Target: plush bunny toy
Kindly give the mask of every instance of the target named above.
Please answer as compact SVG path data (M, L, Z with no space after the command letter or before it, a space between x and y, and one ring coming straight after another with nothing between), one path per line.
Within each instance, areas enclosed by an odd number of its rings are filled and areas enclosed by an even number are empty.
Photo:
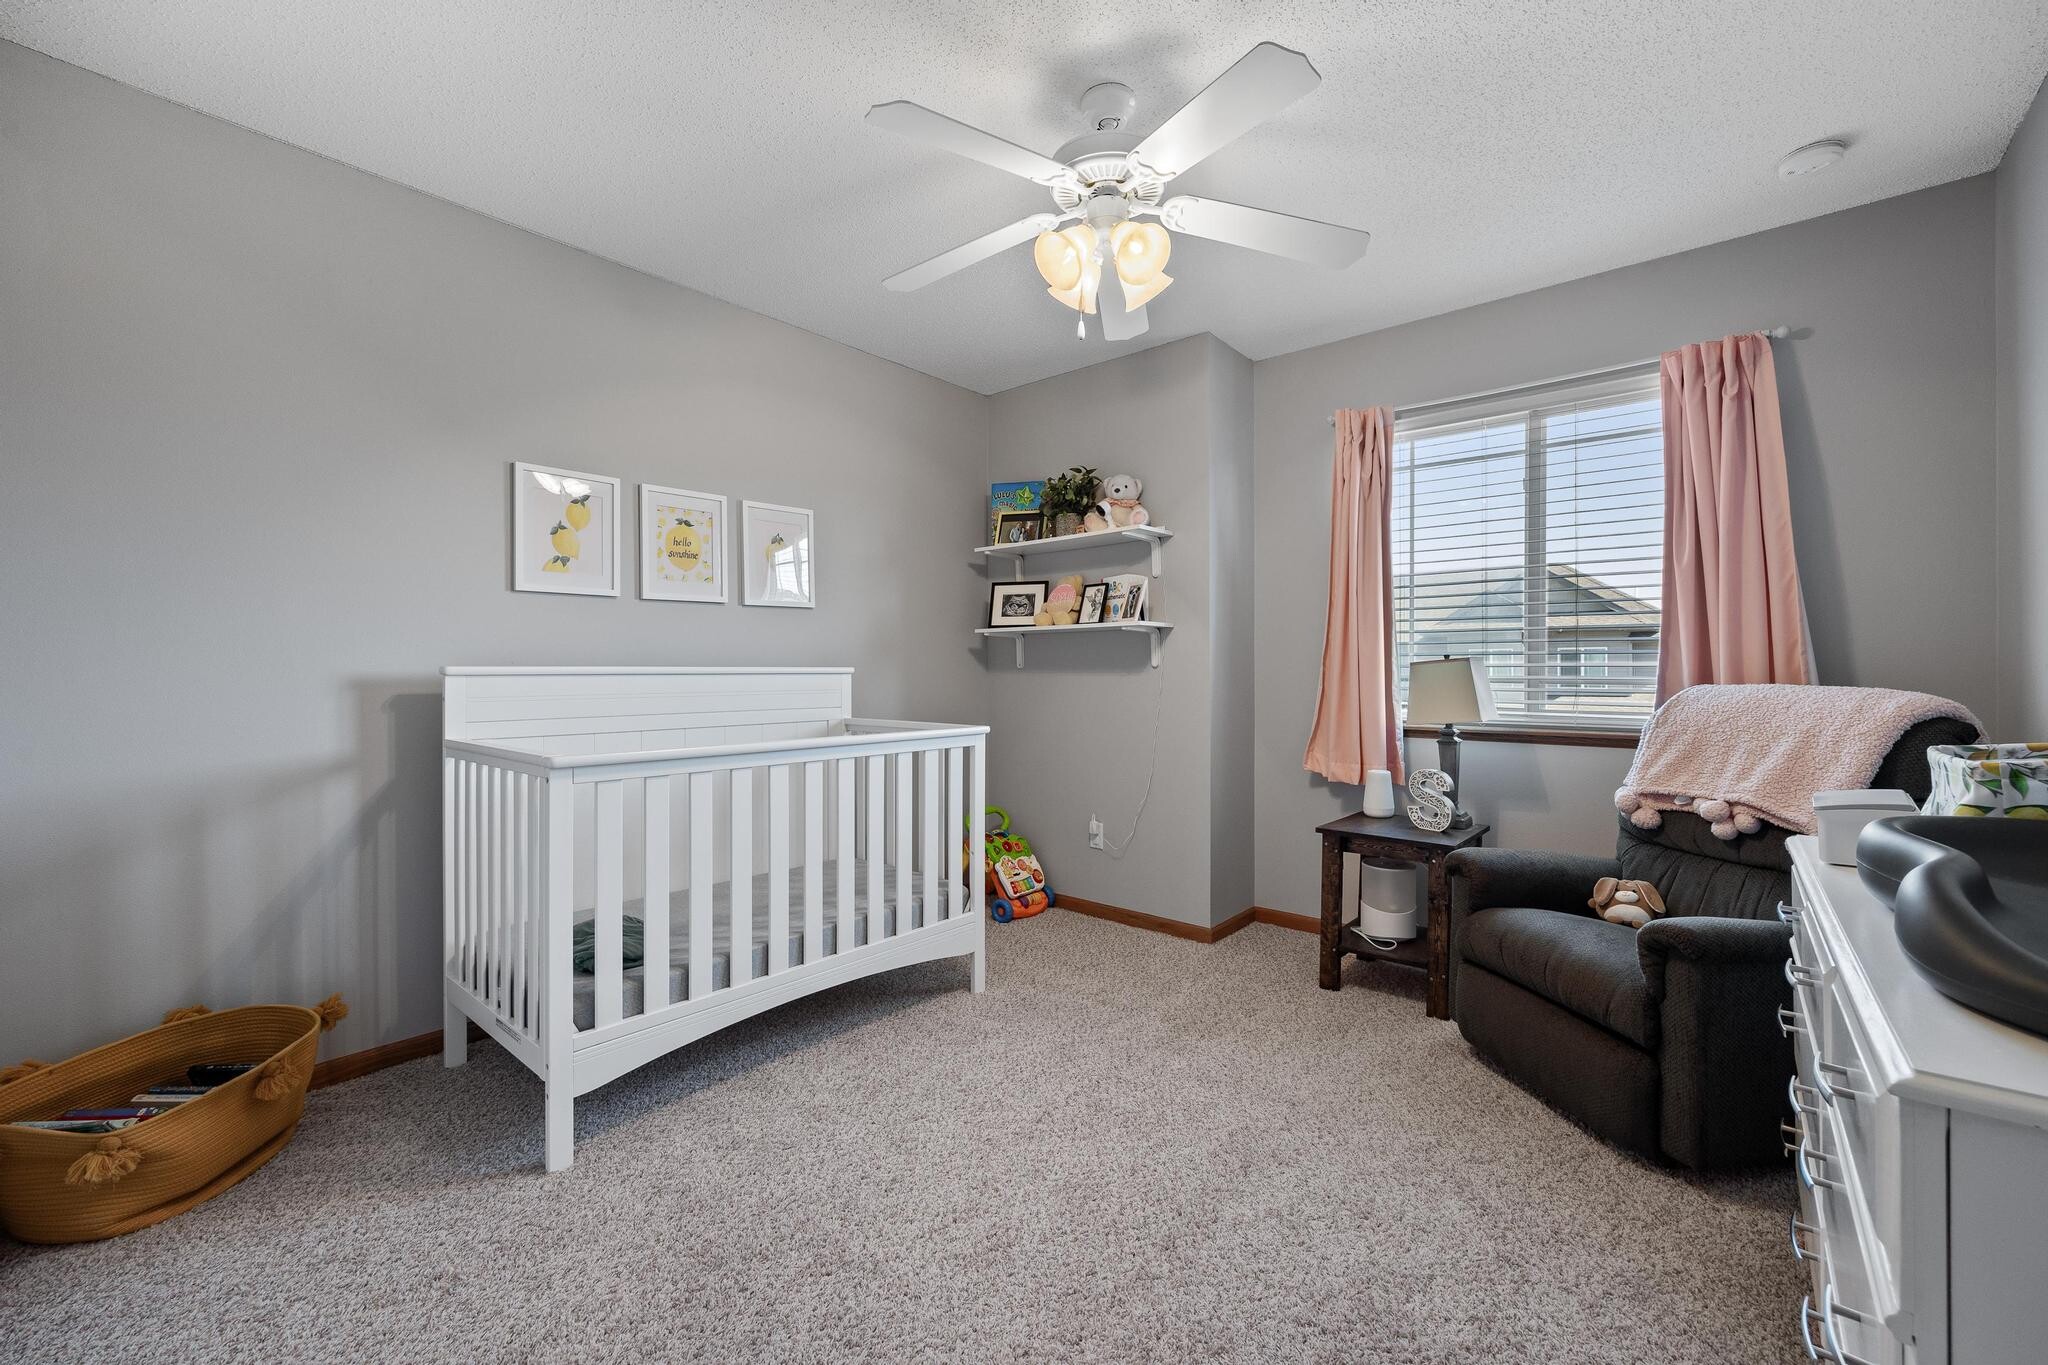
M1602 877L1597 883L1588 905L1607 921L1637 929L1665 912L1665 904L1655 886L1647 881Z

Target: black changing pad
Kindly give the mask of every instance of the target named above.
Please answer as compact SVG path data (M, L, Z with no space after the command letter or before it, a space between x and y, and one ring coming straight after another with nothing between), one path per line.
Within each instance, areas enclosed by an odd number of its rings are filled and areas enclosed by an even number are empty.
M1893 908L1895 932L1911 962L1943 993L1979 1011L2037 1033L2048 1034L2048 822L2002 818L1909 816L1877 821L1864 828L1857 847L1859 875L1866 887Z

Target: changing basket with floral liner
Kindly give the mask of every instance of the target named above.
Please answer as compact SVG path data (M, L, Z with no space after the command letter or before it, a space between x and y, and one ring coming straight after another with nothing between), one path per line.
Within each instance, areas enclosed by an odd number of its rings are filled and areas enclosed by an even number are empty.
M291 1139L302 1112L320 1035L348 1013L338 995L315 1006L255 1005L208 1013L201 1005L171 1012L160 1026L54 1064L25 1062L0 1072L0 1229L21 1242L66 1243L100 1239L141 1229L204 1202L258 1169ZM69 1109L127 1104L137 1092L184 1073L192 1065L223 1062L258 1063L253 1069L161 1114L110 1133L91 1134L22 1127L16 1121L48 1118Z

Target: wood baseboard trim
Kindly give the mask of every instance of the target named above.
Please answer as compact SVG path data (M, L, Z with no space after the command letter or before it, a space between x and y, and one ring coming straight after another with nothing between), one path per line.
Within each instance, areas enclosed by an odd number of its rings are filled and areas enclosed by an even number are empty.
M1093 917L1192 941L1207 943L1214 941L1214 930L1210 927L1162 917L1059 893L1056 903L1057 907Z
M1255 909L1248 907L1214 926L1208 941L1212 943L1219 942L1246 927L1254 921Z
M1248 913L1253 921L1311 934L1319 934L1321 927L1319 917L1286 912L1266 907L1253 907Z
M442 1047L442 1032L436 1030L319 1062L314 1067L309 1089L318 1089L355 1079L389 1067L439 1053ZM472 1022L469 1028L470 1042L481 1041L489 1035Z
M1213 926L1207 927L1062 894L1056 903L1058 907L1125 925L1205 944L1220 942L1253 923L1264 923L1302 932L1320 933L1319 921L1315 918L1259 907L1249 907Z

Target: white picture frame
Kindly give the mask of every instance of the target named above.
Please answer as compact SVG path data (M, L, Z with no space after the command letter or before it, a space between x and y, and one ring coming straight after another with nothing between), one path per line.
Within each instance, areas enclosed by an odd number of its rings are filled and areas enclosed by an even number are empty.
M1131 622L1146 619L1146 607L1149 594L1149 580L1145 575L1137 574L1110 575L1106 580L1106 599L1100 620L1104 623Z
M515 591L604 596L620 596L620 479L514 460L510 545L512 586Z
M812 608L816 605L816 542L813 512L809 509L749 500L742 500L742 567L740 575L745 606Z
M714 603L730 601L729 578L731 527L725 495L642 483L639 504L639 595L644 600Z

